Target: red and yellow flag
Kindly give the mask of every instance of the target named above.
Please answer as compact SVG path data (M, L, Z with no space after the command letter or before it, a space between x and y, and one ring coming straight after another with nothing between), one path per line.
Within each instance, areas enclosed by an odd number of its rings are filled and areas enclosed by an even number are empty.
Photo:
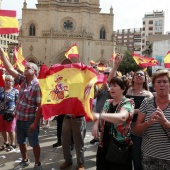
M20 46L19 49L15 48L14 51L14 59L15 63L20 71L24 72L25 66L27 61L25 59L22 54L22 46Z
M104 65L98 65L97 68L100 72L104 72L106 68Z
M58 64L52 66L48 69L46 65L42 65L40 69L39 80L40 86L42 93L42 111L45 119L49 118L56 115L67 114L72 114L75 116L86 116L86 119L93 119L91 112L92 104L92 100L94 96L94 84L99 83L103 83L106 81L104 75L100 75L98 78L96 71L90 66L86 66L81 63L77 63L73 64L62 65Z
M138 54L133 54L135 53L132 54L133 58L137 64L138 65L141 67L155 66L159 64L159 62L153 58L152 58L141 56Z
M18 22L16 18L16 11L8 10L0 10L0 34L8 34L17 33L19 32L18 27Z
M70 47L66 52L65 54L66 58L70 59L73 58L79 58L79 54L78 49L76 43Z
M168 51L168 52L164 59L164 67L166 68L170 68L170 51Z
M7 52L4 51L4 53L6 57L8 60L9 62L10 60ZM4 67L3 62L0 57L0 67Z

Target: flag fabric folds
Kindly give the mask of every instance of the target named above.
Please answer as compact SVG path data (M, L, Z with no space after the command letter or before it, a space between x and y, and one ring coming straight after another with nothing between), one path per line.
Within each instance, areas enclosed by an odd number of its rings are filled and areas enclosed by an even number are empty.
M159 62L153 58L152 58L141 56L138 54L133 54L135 53L132 54L133 58L137 64L138 65L141 67L155 66L159 64Z
M76 43L70 47L66 52L65 54L66 58L70 59L73 58L79 58L79 54L78 49Z
M86 66L81 63L77 63L73 64L69 64L65 65L56 64L52 66L48 69L48 67L44 65L41 66L39 76L39 80L40 86L42 93L42 111L45 119L49 118L56 115L67 114L72 114L75 116L80 116L85 115L87 120L93 119L91 112L92 104L92 100L94 96L94 84L98 83L102 83L106 81L104 75L97 76L96 71L90 66Z
M167 54L164 59L164 67L166 68L170 68L170 51L168 51Z
M15 63L20 71L24 72L25 66L27 61L25 59L22 54L22 46L20 46L19 49L15 48L14 51L14 59Z
M16 18L16 11L8 10L0 10L0 34L8 34L17 33L19 32L18 27L18 22Z

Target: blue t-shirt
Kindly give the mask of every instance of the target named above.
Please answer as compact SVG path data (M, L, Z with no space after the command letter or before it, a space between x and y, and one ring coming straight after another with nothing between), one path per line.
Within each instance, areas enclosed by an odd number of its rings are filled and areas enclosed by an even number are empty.
M4 114L4 110L11 110L13 111L15 109L16 101L17 100L19 91L17 89L13 88L12 87L11 91L7 92L4 93L4 88L2 87L0 87L0 114ZM5 100L5 105L4 103Z

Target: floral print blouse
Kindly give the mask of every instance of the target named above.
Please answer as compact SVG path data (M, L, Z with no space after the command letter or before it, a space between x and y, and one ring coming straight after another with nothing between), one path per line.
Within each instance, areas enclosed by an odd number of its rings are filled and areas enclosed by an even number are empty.
M129 118L124 122L121 124L112 124L111 122L111 125L109 133L113 135L116 139L116 140L120 142L124 142L129 141L130 137L130 126L131 124L134 111L134 101L130 99L128 99L124 97L123 99L118 105L114 114L119 114L119 113L122 107L123 108L127 110L129 114ZM101 133L100 132L99 146L103 147L103 137L105 121L104 120L100 120L100 126L99 124L100 131ZM114 99L109 99L105 102L102 113L108 113L109 108L111 103L112 103Z

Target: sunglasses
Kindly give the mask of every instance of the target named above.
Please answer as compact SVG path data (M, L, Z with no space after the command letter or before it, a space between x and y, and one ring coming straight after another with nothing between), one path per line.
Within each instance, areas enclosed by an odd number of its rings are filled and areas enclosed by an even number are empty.
M135 76L144 76L144 74L142 73L135 73Z

